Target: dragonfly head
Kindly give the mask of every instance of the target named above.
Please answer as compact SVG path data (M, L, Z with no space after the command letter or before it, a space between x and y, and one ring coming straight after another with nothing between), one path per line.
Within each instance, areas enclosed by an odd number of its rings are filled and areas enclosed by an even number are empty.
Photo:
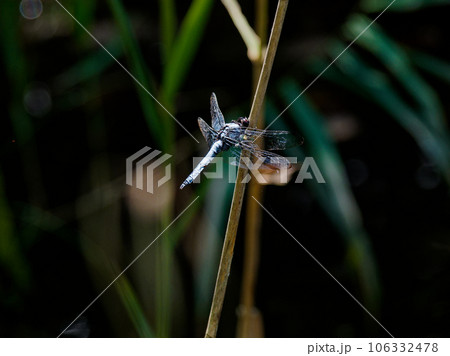
M240 117L236 120L232 120L236 123L243 127L248 127L249 125L249 121L247 117Z

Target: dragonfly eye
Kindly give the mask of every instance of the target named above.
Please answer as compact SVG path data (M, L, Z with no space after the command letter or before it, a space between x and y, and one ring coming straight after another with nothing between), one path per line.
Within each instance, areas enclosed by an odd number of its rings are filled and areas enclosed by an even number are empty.
M248 118L244 117L239 117L236 121L244 127L248 127L249 126L249 122Z

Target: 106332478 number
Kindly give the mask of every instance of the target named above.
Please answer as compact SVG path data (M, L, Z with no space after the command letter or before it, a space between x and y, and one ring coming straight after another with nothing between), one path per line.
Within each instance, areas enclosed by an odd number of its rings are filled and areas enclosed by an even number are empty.
M390 352L394 353L397 352L401 353L405 352L414 353L438 352L438 343L394 343L396 342L379 343L369 342L369 352L376 352L374 353L383 352Z

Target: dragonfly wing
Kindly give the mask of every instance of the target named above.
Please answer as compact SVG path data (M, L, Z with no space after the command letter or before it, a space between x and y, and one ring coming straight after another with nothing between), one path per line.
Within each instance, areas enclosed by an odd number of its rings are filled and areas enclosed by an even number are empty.
M217 98L214 92L211 94L210 103L210 109L212 120L212 126L214 130L218 131L225 126L225 120L223 114L222 114L218 104Z
M207 141L208 147L211 147L214 142L216 139L217 134L203 119L199 117L198 120L198 124L201 131L206 141Z
M303 138L294 136L290 132L286 131L270 130L262 130L254 128L242 128L244 136L247 141L255 142L257 139L262 138L264 141L264 148L268 150L282 150L300 145L303 143Z
M270 170L275 170L288 169L292 165L287 158L276 154L272 152L262 150L255 144L251 142L243 142L239 145L233 146L229 149L231 156L238 158L229 162L232 164L242 167L248 167L245 163L240 161L239 158L243 149L249 152L249 157L252 162L257 166Z
M251 151L251 156L259 162L262 162L263 166L269 169L274 170L289 169L292 165L288 159L275 153L259 149L260 148L256 148Z

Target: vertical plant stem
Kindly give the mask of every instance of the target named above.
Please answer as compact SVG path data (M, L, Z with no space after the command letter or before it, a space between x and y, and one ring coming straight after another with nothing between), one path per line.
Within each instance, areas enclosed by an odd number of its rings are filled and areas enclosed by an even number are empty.
M249 58L252 62L258 61L260 60L261 44L261 40L253 29L249 24L247 20L242 12L241 8L237 0L221 0L222 3L227 10L236 28L239 32L247 48L247 54ZM258 71L258 79L260 73Z
M254 297L259 261L261 218L261 207L251 197L255 197L259 202L263 194L263 186L259 184L255 180L251 180L249 184L249 192L247 198L246 221L245 232L244 253L243 274L241 286L241 294L240 305L238 311L238 322L236 335L239 337L263 337L263 322L259 311L254 307L255 301ZM259 37L262 45L260 48L258 59L253 62L253 91L256 92L259 77L261 73L265 48L265 44L267 40L268 0L256 0L256 20L255 25L256 33ZM258 128L264 127L264 112L263 110L258 121Z
M156 311L157 327L156 329L157 337L163 337L165 338L170 336L171 326L172 307L171 298L171 293L173 277L173 256L174 252L173 237L172 233L170 231L165 239L161 240L158 249L157 261L156 280L157 291L156 300ZM168 204L164 209L162 215L162 226L168 226L173 219L172 207ZM175 188L173 184L170 184L170 196L173 196L173 192Z
M273 25L269 41L268 48L265 55L263 66L254 98L249 118L250 122L250 126L256 127L262 107L270 75L280 36L289 0L279 0Z
M216 283L214 294L207 327L205 337L216 337L219 322L223 304L228 278L230 271L239 220L245 188L245 183L242 183L243 179L247 173L247 169L243 168L239 168L236 181L224 242ZM262 108L267 87L283 24L288 4L288 0L279 0L267 51L249 117L250 122L250 126L256 126Z

